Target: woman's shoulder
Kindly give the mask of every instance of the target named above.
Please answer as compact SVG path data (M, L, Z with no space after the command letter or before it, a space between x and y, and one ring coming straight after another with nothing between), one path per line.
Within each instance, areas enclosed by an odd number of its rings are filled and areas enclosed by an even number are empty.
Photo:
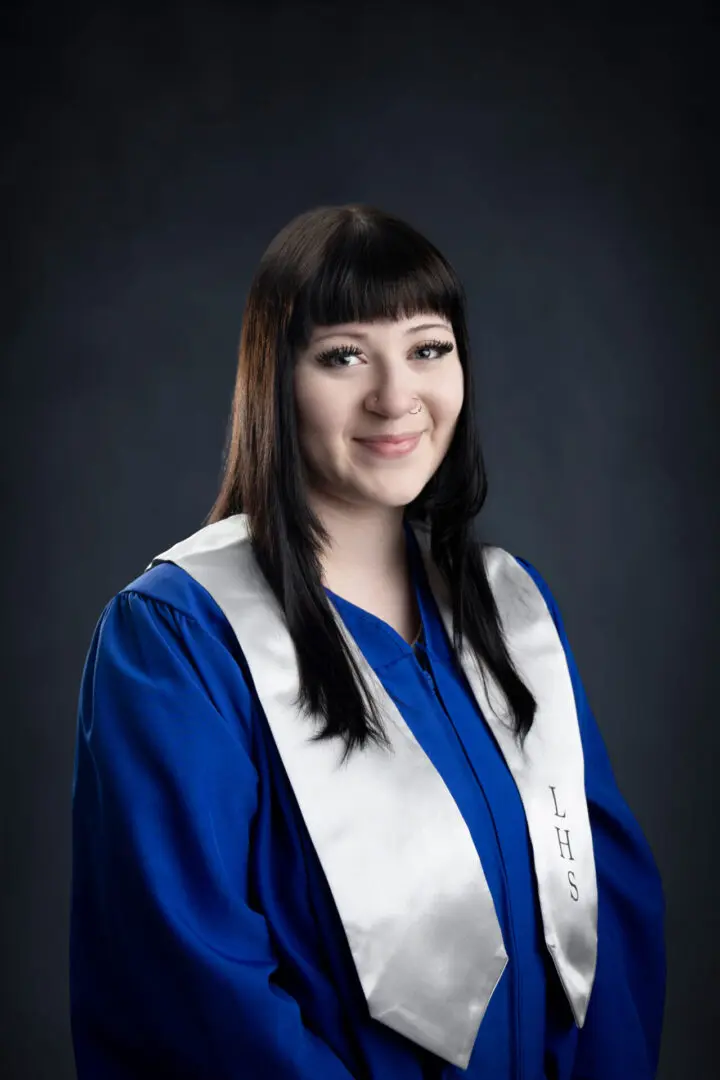
M130 712L134 712L136 724L153 731L164 725L169 702L178 716L184 713L191 702L197 720L206 708L213 721L222 716L236 734L245 729L253 711L251 681L243 651L226 617L211 595L180 566L160 561L119 590L106 605L96 625L84 667L81 716L90 717L101 702L105 728L111 727L110 715L117 711L111 703L126 700L128 716L117 725L132 726ZM249 727L243 736L249 750Z
M544 575L540 572L535 563L515 552L494 544L482 544L485 561L489 568L496 559L496 565L515 567L520 566L532 581L542 596L555 621L558 622L559 614L553 593ZM510 580L507 584L511 587L518 588L519 580L516 572L509 575Z
M554 603L553 597L548 583L535 564L526 558L515 553L508 553L512 559L524 569L548 602Z
M190 634L211 637L233 653L239 651L239 645L223 611L206 589L183 568L171 562L159 562L149 568L122 588L112 597L103 614L120 610L129 614L134 611L152 617L154 622L161 622L183 636Z

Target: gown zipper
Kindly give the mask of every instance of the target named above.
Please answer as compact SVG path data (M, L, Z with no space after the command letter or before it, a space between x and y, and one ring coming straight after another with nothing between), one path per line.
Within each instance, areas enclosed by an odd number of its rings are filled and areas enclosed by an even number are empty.
M504 856L494 819L482 787L464 745L436 687L426 650L424 628L412 646L413 653L416 661L427 681L433 697L437 701L449 721L488 807L493 822L498 849L508 911L509 929L513 954L517 957L515 930L510 893ZM512 1056L516 1080L522 1080L524 1072L520 1037L521 995L520 974L518 969L513 980L515 991L513 998L515 1043Z

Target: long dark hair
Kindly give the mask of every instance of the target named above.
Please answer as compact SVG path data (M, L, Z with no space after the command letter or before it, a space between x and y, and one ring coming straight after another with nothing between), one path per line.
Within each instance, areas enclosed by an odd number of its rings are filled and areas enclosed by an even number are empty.
M378 712L341 635L322 584L320 554L330 538L307 501L297 429L293 382L294 357L307 346L314 326L405 317L433 312L451 321L464 374L464 399L450 446L439 468L405 513L406 521L429 529L431 555L449 590L454 624L454 647L459 651L465 637L504 691L517 737L522 743L533 722L537 702L511 663L483 560L481 543L472 536L471 527L487 496L487 479L473 411L472 374L463 287L451 265L429 241L404 221L368 205L315 208L294 218L270 243L251 283L243 318L230 434L220 492L207 520L214 523L238 512L247 515L253 549L261 569L281 607L297 653L301 689L296 703L307 714L323 716L324 726L314 739L342 737L346 743L343 759L370 741L389 746Z

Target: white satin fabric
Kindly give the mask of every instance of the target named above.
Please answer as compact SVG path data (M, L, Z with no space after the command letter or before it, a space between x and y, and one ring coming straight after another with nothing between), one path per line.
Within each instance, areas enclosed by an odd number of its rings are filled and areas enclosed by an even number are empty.
M594 979L597 954L597 918L598 900L593 845L584 783L584 759L572 683L564 650L544 597L527 571L505 549L490 547L484 550L488 577L504 631L508 651L518 673L537 699L536 717L521 749L513 733L505 698L490 672L482 668L473 652L466 646L459 658L473 692L518 787L528 823L546 942L578 1026L583 1027ZM420 530L416 531L429 582L444 624L452 641L452 618L444 584L429 555L429 538Z
M340 764L343 747L338 741L309 741L317 728L294 705L300 686L295 650L282 613L253 555L245 514L207 526L152 560L176 563L204 587L225 614L246 657L261 704L341 918L372 1017L461 1069L467 1067L480 1023L507 962L501 930L479 856L465 822L448 788L363 656L332 604L336 620L376 701L392 749L371 746ZM538 714L521 752L504 720L503 697L486 672L491 698L487 697L477 661L466 649L460 659L472 689L516 781L527 814L547 943L579 1026L584 1020L594 975L597 943L597 894L591 836L584 787L584 766L573 693L562 646L544 600L529 575L506 551L494 547L486 550L490 580L516 668L538 699ZM430 558L427 537L417 531L433 594L451 637L452 621L443 583Z

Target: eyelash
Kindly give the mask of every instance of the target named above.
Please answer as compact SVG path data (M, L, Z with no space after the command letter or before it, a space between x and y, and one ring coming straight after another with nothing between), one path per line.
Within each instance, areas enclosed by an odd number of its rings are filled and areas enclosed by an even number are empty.
M337 365L332 362L334 358L350 354L357 356L362 354L362 349L356 345L348 345L346 346L336 346L326 350L317 355L316 360L319 364L328 367L341 367L345 365ZM429 340L416 346L414 352L423 349L432 348L439 352L440 356L432 359L439 359L454 349L454 345L448 341ZM425 362L430 362L426 358Z

